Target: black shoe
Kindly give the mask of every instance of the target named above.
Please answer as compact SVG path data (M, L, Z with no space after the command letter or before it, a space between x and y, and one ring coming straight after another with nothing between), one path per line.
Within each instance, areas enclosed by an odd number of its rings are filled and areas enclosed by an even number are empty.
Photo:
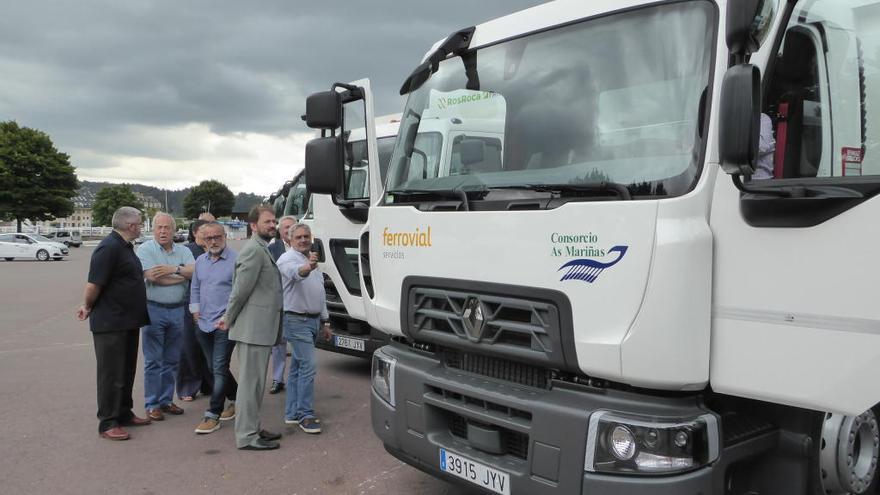
M281 446L278 442L274 441L265 440L259 437L252 442L252 443L240 448L240 450L272 450L277 449Z
M281 382L278 382L273 380L272 385L269 391L269 394L276 394L280 392L285 389L285 384Z
M276 441L281 439L282 435L279 433L275 433L268 431L264 429L261 429L258 434L260 439L268 441Z

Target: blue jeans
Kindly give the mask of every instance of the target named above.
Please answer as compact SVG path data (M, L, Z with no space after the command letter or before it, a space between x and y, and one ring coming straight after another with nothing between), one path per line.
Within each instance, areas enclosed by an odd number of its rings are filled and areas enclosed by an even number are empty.
M181 351L180 346L184 316L184 307L172 308L165 308L147 303L151 324L142 328L142 345L145 365L144 378L145 409L149 410L158 408L172 403L178 365Z
M213 388L208 409L205 414L206 418L218 419L223 410L226 398L234 402L237 392L237 383L230 371L230 359L236 343L228 339L228 332L219 330L207 333L196 327L196 337L207 361L212 368L213 376Z
M302 419L316 416L313 409L314 393L314 377L316 373L316 359L315 342L320 325L320 318L312 318L304 316L285 314L283 326L284 339L291 344L292 354L286 389L285 419Z

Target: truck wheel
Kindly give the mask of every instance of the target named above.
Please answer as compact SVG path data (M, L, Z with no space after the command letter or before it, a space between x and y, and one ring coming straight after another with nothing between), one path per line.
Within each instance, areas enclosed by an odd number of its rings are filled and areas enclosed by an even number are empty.
M49 252L43 249L40 249L36 254L36 259L40 261L47 261L49 258Z
M857 416L846 416L838 414L826 413L822 424L821 439L818 446L819 462L819 475L824 493L829 495L834 494L867 494L877 485L878 463L880 456L880 427L874 410L869 410Z

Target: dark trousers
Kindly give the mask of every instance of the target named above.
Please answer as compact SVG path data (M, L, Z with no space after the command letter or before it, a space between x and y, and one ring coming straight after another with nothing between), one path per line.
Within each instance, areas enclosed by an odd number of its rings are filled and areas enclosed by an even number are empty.
M205 395L209 395L213 387L213 375L210 364L206 362L205 357L197 340L198 327L194 324L192 314L186 309L181 342L181 353L176 380L177 397L194 396L200 391Z
M202 331L197 328L197 338L206 360L213 365L213 385L208 412L205 416L217 419L223 411L226 399L234 401L237 393L237 383L230 370L230 361L236 342L228 339L228 332L219 330L208 333Z
M121 331L93 333L94 344L97 364L97 398L99 426L99 433L128 422L133 417L133 406L132 391L136 372L139 340L139 329Z

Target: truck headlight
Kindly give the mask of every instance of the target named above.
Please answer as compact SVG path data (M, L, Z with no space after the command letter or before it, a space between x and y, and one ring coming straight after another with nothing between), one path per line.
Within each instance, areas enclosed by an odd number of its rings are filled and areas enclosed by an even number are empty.
M394 390L394 370L396 359L385 354L379 351L373 353L372 364L372 370L371 374L372 388L382 399L393 407L395 407Z
M591 416L586 447L584 470L591 472L643 475L671 474L693 470L717 460L719 453L719 431L716 417L708 413L697 417L680 419L657 418L606 411L598 411Z

